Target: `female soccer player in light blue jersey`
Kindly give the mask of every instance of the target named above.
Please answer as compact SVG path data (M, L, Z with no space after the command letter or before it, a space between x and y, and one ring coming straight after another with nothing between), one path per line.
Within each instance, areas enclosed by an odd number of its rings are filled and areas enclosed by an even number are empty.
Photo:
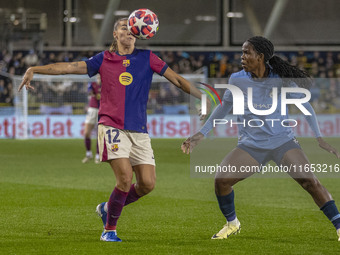
M287 125L281 125L289 116L281 112L281 96L277 97L277 109L267 115L261 115L253 109L247 108L247 98L252 96L254 109L257 105L260 110L267 110L273 103L272 89L276 87L279 94L283 87L298 87L308 89L311 81L307 73L291 65L274 54L274 46L269 40L263 37L256 36L249 39L243 44L241 62L243 70L231 75L229 83L242 91L244 95L244 115L238 115L237 123L248 123L251 119L251 125L238 125L239 138L237 147L233 150L223 159L221 166L232 166L237 169L236 173L217 173L215 177L215 191L221 212L226 218L227 222L217 234L213 235L212 239L227 239L230 235L239 233L241 226L235 211L233 186L240 181L252 175L255 172L241 173L240 168L246 166L263 166L272 159L277 165L290 166L304 166L310 163L294 136L292 128ZM334 225L340 240L340 215L333 199L330 194L313 173L306 171L292 171L288 174L305 189L312 197L317 205ZM233 98L230 90L226 90L223 99L223 103L217 107L199 132L186 140L181 146L183 153L190 153L195 146L204 138L213 127L214 120L223 118L229 113L233 106ZM340 158L339 152L322 139L314 110L307 101L301 105L312 115L306 115L307 120L314 133L320 147ZM288 93L287 97L298 99L301 97L301 93ZM248 95L249 86L253 91L252 95ZM273 118L277 121L265 121ZM261 124L255 124L256 120Z

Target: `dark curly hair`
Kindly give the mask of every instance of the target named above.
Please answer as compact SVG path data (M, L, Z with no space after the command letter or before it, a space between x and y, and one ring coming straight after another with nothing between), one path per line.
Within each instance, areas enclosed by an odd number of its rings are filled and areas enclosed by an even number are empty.
M269 63L272 68L273 72L277 74L282 78L287 78L287 80L295 82L298 86L303 88L310 89L312 83L311 78L308 73L290 64L278 56L274 55L274 46L271 41L270 41L264 37L260 36L253 36L246 41L253 45L255 51L259 54L263 53L265 63Z

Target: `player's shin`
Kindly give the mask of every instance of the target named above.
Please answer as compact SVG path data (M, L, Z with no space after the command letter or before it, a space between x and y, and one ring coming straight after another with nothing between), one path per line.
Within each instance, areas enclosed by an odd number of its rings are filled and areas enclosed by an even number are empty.
M236 217L234 201L234 191L233 191L227 195L223 196L220 196L216 195L220 209L222 213L226 218L228 222L231 221L233 221Z
M137 194L135 187L136 183L132 184L125 202L124 206L128 205L129 204L137 201L141 196Z
M113 191L107 204L108 208L107 220L105 228L106 232L107 231L117 230L116 229L117 222L120 216L126 200L128 193L120 190L116 187Z

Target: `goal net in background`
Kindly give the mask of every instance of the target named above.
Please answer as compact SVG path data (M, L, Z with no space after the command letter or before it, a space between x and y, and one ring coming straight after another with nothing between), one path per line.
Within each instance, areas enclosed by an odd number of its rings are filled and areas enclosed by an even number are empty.
M87 75L60 75L56 76L44 75L35 75L30 84L36 89L28 91L24 89L20 92L16 92L22 80L22 76L15 76L13 79L15 94L15 115L9 122L9 128L11 137L18 139L37 138L82 138L84 133L84 124L88 101L88 83L96 81L96 77L89 78ZM151 137L184 137L190 134L190 108L193 112L196 106L190 107L190 96L178 89L163 77L155 75L151 87L147 111L148 115L148 129ZM205 81L204 75L200 74L195 74L182 76L194 84Z

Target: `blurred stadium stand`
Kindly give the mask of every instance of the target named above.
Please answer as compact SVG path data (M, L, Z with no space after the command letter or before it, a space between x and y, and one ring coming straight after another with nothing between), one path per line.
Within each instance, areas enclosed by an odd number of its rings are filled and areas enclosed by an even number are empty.
M135 9L146 7L158 14L160 21L160 29L156 37L151 40L137 42L137 47L147 47L153 50L178 73L187 74L195 73L202 74L211 79L226 79L231 73L240 70L240 46L245 39L256 34L267 35L276 46L277 53L293 64L308 71L315 78L315 83L311 91L313 104L319 113L329 113L340 112L340 35L339 31L340 15L340 1L330 0L323 2L316 0L260 0L187 0L184 5L183 0L163 1L145 0L142 5L138 0L121 1L117 0L33 0L14 0L1 3L0 11L0 43L1 47L0 58L0 114L9 114L15 102L12 75L22 75L29 66L40 65L62 61L73 61L84 60L100 51L106 49L112 40L112 26L116 18L126 16ZM148 113L187 113L186 109L182 108L187 99L185 96L179 96L170 86L152 87ZM55 104L72 103L77 114L83 114L87 98L85 91L81 90L80 95L76 100L63 99ZM71 92L85 85L82 83L68 87ZM40 109L40 98L35 101L35 110ZM40 93L58 93L51 90ZM156 105L160 104L166 105L161 109Z

